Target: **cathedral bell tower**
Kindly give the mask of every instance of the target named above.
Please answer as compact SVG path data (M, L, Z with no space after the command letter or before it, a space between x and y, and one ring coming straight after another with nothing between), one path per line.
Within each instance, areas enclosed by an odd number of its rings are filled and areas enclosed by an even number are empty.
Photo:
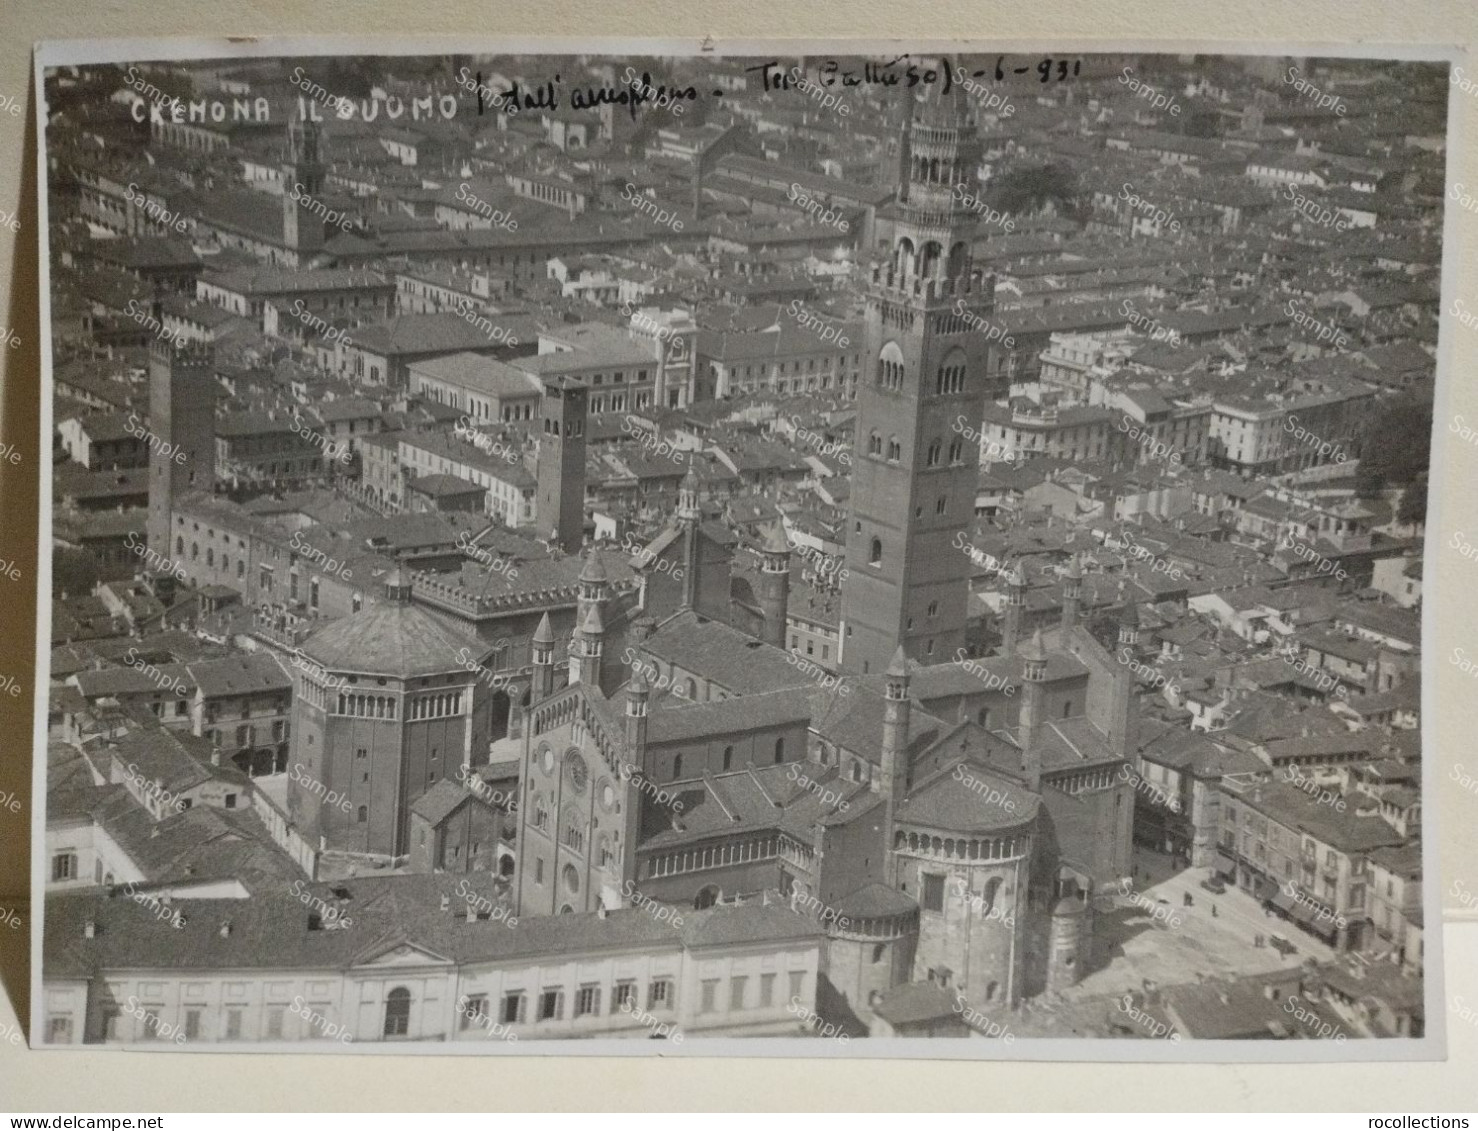
M964 645L971 562L952 542L973 520L980 446L966 438L981 428L985 400L988 318L993 310L993 278L978 276L970 253L976 218L960 198L979 195L976 173L980 152L972 101L959 88L947 96L931 88L926 100L915 103L904 146L894 243L886 262L874 263L867 288L862 369L858 384L856 430L841 615L841 667L857 674L881 674L900 645L908 658L925 664L943 662Z

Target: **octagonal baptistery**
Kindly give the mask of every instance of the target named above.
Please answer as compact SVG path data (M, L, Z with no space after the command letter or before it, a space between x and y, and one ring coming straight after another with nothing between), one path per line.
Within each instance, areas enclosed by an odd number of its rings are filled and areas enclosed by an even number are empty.
M483 666L491 654L487 645L436 613L412 603L409 578L397 569L386 580L384 602L331 623L304 640L293 660L295 684L293 752L288 789L289 814L298 827L329 850L387 858L404 857L410 850L410 810L414 802L441 780L459 781L460 767L487 763L498 674Z

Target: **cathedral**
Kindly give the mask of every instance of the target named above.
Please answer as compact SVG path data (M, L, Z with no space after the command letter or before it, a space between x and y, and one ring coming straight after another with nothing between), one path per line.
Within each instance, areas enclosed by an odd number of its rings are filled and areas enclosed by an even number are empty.
M1064 562L1062 623L1023 639L1019 577L1013 574L1000 656L963 659L970 562L954 541L972 522L979 450L950 428L956 417L982 418L986 348L978 327L991 308L992 283L971 268L971 214L955 202L950 186L974 175L978 152L969 100L937 97L918 108L906 134L894 246L868 287L864 378L859 393L841 625L843 677L831 676L783 648L790 550L778 529L761 540L759 585L732 577L733 535L703 516L690 472L671 525L630 562L641 582L632 599L613 600L598 550L589 551L563 672L548 622L533 637L534 676L519 767L515 901L520 917L630 906L783 902L814 917L827 932L826 969L817 1008L830 1020L862 1033L906 995L912 1016L1003 1009L1072 984L1094 965L1094 898L1129 873L1133 796L1122 770L1136 750L1132 674L1078 620L1078 563Z

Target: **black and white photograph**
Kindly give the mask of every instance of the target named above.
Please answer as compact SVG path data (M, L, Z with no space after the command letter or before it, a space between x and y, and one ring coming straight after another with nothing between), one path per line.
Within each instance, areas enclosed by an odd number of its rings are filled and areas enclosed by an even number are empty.
M1478 444L1478 420L1452 413L1437 338L1478 330L1478 300L1443 291L1444 223L1478 196L1448 177L1448 102L1478 89L1437 55L992 51L984 44L711 51L641 40L552 49L351 53L328 36L305 50L132 51L127 41L45 45L37 52L43 356L34 872L33 1044L157 1050L1310 1062L1441 1058L1444 1036L1431 782L1478 776L1422 747L1424 549L1433 445ZM1442 552L1478 559L1478 535L1432 528Z

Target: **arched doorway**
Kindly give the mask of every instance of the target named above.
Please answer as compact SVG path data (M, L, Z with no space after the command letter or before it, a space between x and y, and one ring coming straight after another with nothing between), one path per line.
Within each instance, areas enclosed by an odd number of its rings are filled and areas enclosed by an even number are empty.
M390 991L386 999L383 1030L383 1035L387 1037L396 1036L404 1036L408 1034L411 997L409 990L403 987L398 987Z
M500 688L492 693L489 709L489 738L494 741L508 736L512 704L508 693Z
M715 885L707 885L698 892L694 899L694 910L702 910L713 906L719 901L721 894L720 889Z

